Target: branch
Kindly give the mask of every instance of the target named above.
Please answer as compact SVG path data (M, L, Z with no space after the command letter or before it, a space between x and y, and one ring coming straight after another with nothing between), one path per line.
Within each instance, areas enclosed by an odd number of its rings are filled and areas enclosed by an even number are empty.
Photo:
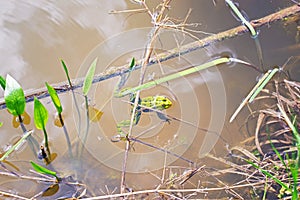
M177 48L172 49L167 52L159 54L154 58L149 59L148 67L149 66L172 59L177 57L181 55L187 54L215 43L223 41L223 40L233 38L243 34L249 31L245 26L242 25L207 37L202 39ZM249 23L255 28L259 28L268 25L277 21L282 20L287 17L298 14L300 11L300 5L293 5L293 6L283 9L277 12L264 17L259 19L253 20ZM112 67L103 72L96 75L93 80L93 83L97 83L128 72L128 64L122 66L116 67ZM26 94L26 101L29 102L33 101L33 97L36 96L40 99L40 98L44 98L49 96L46 88L41 88L29 94ZM58 84L54 87L57 91L57 93L64 93L71 90L71 88L66 81ZM82 87L83 83L83 78L81 78L76 80L79 84L73 85L73 89ZM6 106L3 97L0 100L0 109L6 108ZM137 65L135 69L141 68L142 61L140 60L136 62Z

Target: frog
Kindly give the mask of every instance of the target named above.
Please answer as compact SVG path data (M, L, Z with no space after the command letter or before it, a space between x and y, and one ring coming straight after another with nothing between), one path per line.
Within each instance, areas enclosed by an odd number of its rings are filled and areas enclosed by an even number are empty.
M157 116L161 119L166 122L170 122L170 119L165 115L161 112L159 112L167 109L171 107L172 105L172 101L168 98L166 96L160 95L156 95L154 96L150 96L142 98L139 97L138 103L136 108L134 112L135 112L133 121L133 125L137 125L139 123L142 112L156 112ZM129 95L130 96L131 108L131 114L133 111L134 104L136 97L136 92L131 90L132 88L124 87L126 88L120 89L124 86L135 67L135 60L133 57L130 63L129 68L129 72L127 73L121 74L120 79L114 90L114 97L119 98ZM118 135L112 137L111 140L113 142L117 142L121 140L125 141L129 141L128 135L123 132L122 128L125 127L129 127L132 121L128 120L124 120L118 123L117 122L117 127Z
M166 122L170 122L170 120L166 115L161 112L157 111L162 111L168 109L172 106L172 101L167 97L163 95L156 95L154 96L149 96L141 98L139 98L138 105L135 111L135 117L134 115L133 125L137 125L139 123L141 115L144 111L145 113L150 112L156 112L157 116L162 120ZM123 120L117 124L117 127L118 135L114 136L111 140L113 142L117 142L121 140L128 140L127 135L123 132L122 128L131 126L130 125L130 120ZM130 97L130 103L134 103L136 96L135 94L131 94ZM133 110L133 104L131 110L132 108L131 113Z

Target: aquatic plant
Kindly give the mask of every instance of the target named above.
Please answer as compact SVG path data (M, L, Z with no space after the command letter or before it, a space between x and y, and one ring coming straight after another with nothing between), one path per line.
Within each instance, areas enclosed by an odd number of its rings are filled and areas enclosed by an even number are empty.
M88 135L89 130L90 116L89 109L88 96L87 96L90 89L92 85L93 79L95 72L95 71L97 64L97 58L95 58L93 62L91 64L86 74L83 85L82 90L83 96L84 94L86 112L86 129L84 135L81 137L83 137L82 144L82 148L80 152L80 156L79 157L81 156L83 150L83 146L85 145Z
M69 73L67 66L63 60L61 58L61 63L63 67L65 73L69 84L70 90L71 88L72 95L74 102L78 117L78 124L77 122L78 128L78 135L80 135L81 129L81 116L79 107L76 96L75 97L75 93L74 90L73 85L70 78Z
M4 91L5 89L6 83L5 79L1 76L0 77L0 86L1 86Z
M33 132L33 130L32 130L30 131L29 131L22 135L21 139L17 140L19 141L17 142L10 148L4 153L0 159L0 162L4 161L14 150L15 152L15 149L18 149L26 140Z
M51 155L48 140L48 135L46 129L46 125L48 121L48 112L47 110L41 102L35 97L34 100L34 121L36 128L43 131L44 135L44 141L46 149L46 150L48 153L48 157L50 160L51 162ZM46 159L45 157L44 159Z
M5 102L8 110L12 115L20 117L19 118L20 122L22 122L22 117L20 116L24 113L25 109L25 98L24 91L16 80L8 74L6 78L5 86L4 95Z
M261 189L262 184L264 187L263 199L267 198L269 193L268 188L274 185L279 185L285 190L283 193L288 196L292 193L292 198L296 199L298 195L297 189L299 184L298 175L299 165L299 134L297 129L298 125L296 114L298 105L292 103L293 107L289 105L281 104L284 99L280 99L277 107L271 112L281 124L287 125L293 133L296 143L290 143L298 148L297 153L293 148L293 153L289 160L282 156L289 152L284 152L280 149L276 149L275 144L276 140L273 137L265 141L270 141L273 150L279 159L279 161L269 157L263 157L264 153L262 148L257 151L249 151L240 147L228 147L229 155L226 160L222 158L215 159L220 162L223 162L230 167L223 170L206 168L204 165L199 167L191 166L185 168L183 173L182 166L177 167L181 172L171 172L175 167L164 166L163 173L159 186L152 190L134 191L124 192L129 189L123 181L121 187L121 194L115 194L98 197L98 199L107 198L115 198L119 197L124 198L140 198L134 195L145 195L154 194L156 198L162 198L187 199L202 193L206 195L211 192L216 192L223 191L227 194L239 198L244 198L243 193L239 194L237 189L252 188L256 188ZM141 91L167 81L176 79L201 70L217 65L233 62L245 64L249 66L250 64L235 58L218 58L195 67L191 67L147 83L141 81L139 85L117 94L121 96ZM88 101L88 93L93 82L99 81L94 75L96 63L93 70L92 66L94 61L88 71L83 86L82 92L85 100L87 125L83 138L83 144L85 145L89 130L89 120L93 121L91 113L91 108ZM275 68L272 70L268 71L248 95L247 100L242 105L252 102L254 103L264 94L266 85L271 84L272 79L279 69ZM185 182L191 178L198 173L199 183L202 176L211 177L217 182L216 187L197 186L191 189L186 189ZM39 114L40 121L39 126L47 137L45 126L49 117L46 109L38 99L34 97L34 105L37 101L39 105L34 107ZM166 149L156 147L141 140L130 136L129 140L137 142L184 160L193 165L197 163ZM164 18L163 12L159 12L151 13L150 9L146 9L151 16L155 26L167 27L171 23L167 23L168 17ZM55 89L46 83L47 89L60 116L60 121L64 124L63 120L60 114L62 113L62 107ZM246 177L240 182L231 185L217 177L220 174L224 174L234 173L237 176L241 176ZM78 133L81 137L80 120L80 114L67 68L64 62L61 61L68 79L69 85L65 91L71 90L79 116ZM59 179L56 172L43 167L31 161L31 163L36 172L41 173L55 177L57 183ZM157 58L148 63L151 53L151 45L150 45L148 57L144 58L146 64L150 64L166 60L170 58L175 54L182 55L180 50L173 52L164 57L156 56ZM256 146L261 145L258 140L260 132L260 125L264 126L263 117L258 119L257 128L255 135L257 141ZM207 41L216 41L220 38L218 33L212 39L202 42L197 41L197 48L205 46L209 44ZM128 74L140 66L132 59L131 63L128 67ZM246 27L251 34L256 37L255 26L261 26L257 23L250 27ZM248 162L244 164L240 162L236 164L230 161L231 156ZM14 148L24 141L31 134L25 131L22 138ZM59 184L55 183L45 191L40 193L44 194L52 188L56 192ZM76 189L76 194L66 198L79 198L85 194L84 190L79 196ZM163 11L168 7L163 3L157 7ZM243 15L239 17L244 19L244 24L252 24ZM16 177L20 179L28 177L19 172ZM97 120L101 117L101 111L95 110ZM5 89L5 80L0 78L0 84ZM146 1L134 1L146 7ZM8 170L8 174L12 177L16 174ZM42 181L35 176L33 180L38 180L39 185ZM243 154L242 156L235 154L235 150ZM164 176L169 169L169 177ZM8 194L0 191L0 194L7 196ZM284 166L284 170L281 169L280 163ZM239 12L238 8L234 8L235 12ZM184 25L178 27L183 30ZM17 198L13 193L11 197ZM48 139L45 139L45 143L48 143ZM7 155L13 151L9 150ZM0 158L3 160L8 156ZM285 179L287 174L289 180ZM157 36L155 34L151 40ZM65 195L60 198L65 199ZM233 34L237 35L238 31ZM125 174L126 168L123 169ZM163 1L168 3L171 1ZM270 20L266 20L268 24ZM273 131L267 132L271 134Z
M48 175L50 175L56 178L57 182L61 181L59 180L61 179L57 176L57 172L50 170L32 161L30 161L30 162L32 166L36 172Z
M62 111L63 111L61 103L57 93L55 89L50 85L47 82L45 83L48 90L48 92L57 111L60 125L62 125L59 127L63 127L64 132L66 139L68 147L69 154L72 158L72 150L71 143L68 132L63 119L62 115Z

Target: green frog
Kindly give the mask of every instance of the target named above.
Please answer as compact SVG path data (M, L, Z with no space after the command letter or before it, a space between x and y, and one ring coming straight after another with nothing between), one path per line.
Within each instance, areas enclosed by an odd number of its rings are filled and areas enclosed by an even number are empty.
M155 112L155 110L162 111L171 107L172 105L172 101L166 97L161 95L156 95L158 96L150 96L142 98L140 98L138 104L137 108L135 112L135 116L134 118L133 125L137 125L139 122L142 112ZM125 127L129 127L130 125L130 120L123 120L117 124L118 135L114 136L111 140L114 142L117 142L121 140L127 140L127 135L123 132L122 128ZM170 119L160 112L156 112L157 116L164 121L168 122L171 120ZM130 97L130 102L134 103L136 96L135 94L131 94Z
M171 107L173 105L172 104L171 100L164 96L158 95L156 96L150 96L142 98L139 98L138 104L136 110L135 108L135 113L133 123L133 125L137 125L139 122L142 112L162 111ZM135 65L135 59L133 58L130 64L129 69L129 73L120 75L122 76L115 88L114 93L114 97L118 98L123 97L127 95L130 95L130 101L132 104L132 108L131 112L133 112L133 104L135 101L136 97L136 93L132 91L131 92L131 88L128 88L120 89L124 86L128 79L132 70L134 69ZM117 142L121 140L128 141L128 135L123 132L122 128L125 127L129 127L131 122L130 120L123 120L117 124L117 127L118 135L112 137L111 141L113 142ZM163 113L159 112L156 112L158 117L164 121L168 122L171 120L170 119L166 117ZM144 88L139 88L142 89Z

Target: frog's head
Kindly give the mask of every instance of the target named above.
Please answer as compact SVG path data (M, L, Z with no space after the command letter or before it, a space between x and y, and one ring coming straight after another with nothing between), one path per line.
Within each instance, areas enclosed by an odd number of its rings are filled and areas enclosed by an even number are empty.
M172 101L166 97L164 96L156 96L155 100L156 104L155 102L156 106L155 107L160 110L162 110L170 108L172 105Z

